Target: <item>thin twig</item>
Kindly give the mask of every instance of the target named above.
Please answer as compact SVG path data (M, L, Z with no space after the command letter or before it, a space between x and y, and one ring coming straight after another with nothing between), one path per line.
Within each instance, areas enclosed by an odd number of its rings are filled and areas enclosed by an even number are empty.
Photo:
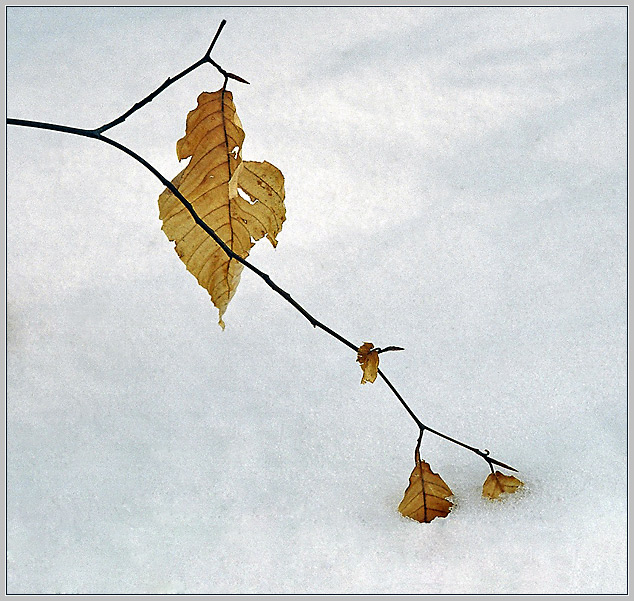
M395 346L389 346L387 347L375 349L377 351L377 355L385 352L396 351L400 351L405 350L404 348Z
M507 469L517 472L518 470L493 458L489 457L488 452L482 451L445 434L426 425L417 417L391 382L379 367L378 374L388 386L392 392L401 403L421 430L426 430L457 445L461 446L473 452L483 458L489 465L494 464Z
M220 25L205 56L173 78L168 78L165 83L115 120L94 129L84 129L49 123L8 118L6 124L56 131L95 139L115 147L136 160L160 180L180 201L195 221L222 249L229 258L237 261L256 274L273 290L283 298L308 320L314 328L319 328L354 351L358 351L359 347L318 320L292 298L290 294L275 283L270 276L234 252L198 215L191 204L166 177L141 156L124 145L103 135L103 132L123 122L128 116L148 103L170 85L208 61L224 75L223 92L229 78L248 83L244 80L224 70L211 58L210 54L226 21L223 20ZM492 470L494 464L513 471L518 470L490 457L488 451L482 451L445 434L422 423L381 369L378 373L420 429L420 435L417 447L418 452L423 432L426 430L453 443L469 450L483 458ZM387 347L379 351L404 350L399 347Z
M99 127L95 128L94 132L102 133L125 121L129 116L143 107L151 101L168 87L185 76L204 64L208 63L215 67L225 78L231 78L244 83L250 83L242 78L234 74L226 72L222 67L211 58L211 53L227 20L223 20L220 25L207 51L203 57L173 77L169 77L163 84L140 101L136 103L127 111L115 119Z
M220 24L209 47L204 56L206 58L211 59L211 54L218 39L223 29L226 24L226 20L224 18Z

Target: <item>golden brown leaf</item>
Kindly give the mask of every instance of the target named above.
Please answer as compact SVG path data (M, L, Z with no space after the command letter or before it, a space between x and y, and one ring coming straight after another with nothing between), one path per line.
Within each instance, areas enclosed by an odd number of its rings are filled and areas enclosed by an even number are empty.
M361 365L363 373L361 384L365 384L367 382L373 383L376 379L377 375L379 362L378 351L374 349L373 344L366 341L358 350L357 360Z
M402 515L423 523L428 523L437 517L446 517L454 504L447 499L453 495L452 491L439 475L431 471L429 464L421 459L417 450L416 455L416 464L410 476L409 485L398 508Z
M484 484L482 493L483 497L490 499L497 499L504 493L515 493L523 484L523 482L513 476L507 476L498 471L489 475Z
M242 161L241 151L244 135L230 92L222 89L212 93L203 92L199 95L197 108L188 113L186 125L186 134L177 144L178 160L191 157L189 164L171 182L192 205L198 215L240 257L245 258L256 241L266 236L274 247L285 218L284 195L284 178L280 171L268 162ZM167 188L159 197L159 215L164 224L162 228L170 240L175 241L175 250L188 269L209 293L214 304L219 309L219 323L224 330L223 315L238 286L243 265L226 254L194 221L190 213Z

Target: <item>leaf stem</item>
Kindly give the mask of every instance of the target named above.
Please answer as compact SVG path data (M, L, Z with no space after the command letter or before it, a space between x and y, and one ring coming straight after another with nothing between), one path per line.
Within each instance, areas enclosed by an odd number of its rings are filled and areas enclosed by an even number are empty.
M415 465L419 465L421 461L420 456L420 449L422 441L423 436L426 429L425 427L421 427L420 430L419 437L418 437L414 455L415 455Z
M94 129L84 129L50 123L19 119L7 118L7 124L56 131L95 139L115 147L137 161L149 171L178 198L197 224L218 244L229 258L238 261L262 279L269 287L283 298L310 322L313 327L319 328L355 352L359 347L318 320L270 278L270 276L234 252L199 216L191 204L165 176L146 160L128 147L102 134L104 132L121 123L130 115L144 106L169 86L206 62L210 63L219 70L224 77L223 91L229 78L248 83L248 82L222 69L210 56L216 42L226 22L223 19L205 55L200 59L174 77L168 79L157 89L113 121ZM483 458L493 472L492 464L517 472L515 468L490 457L488 451L482 451L445 434L426 425L419 419L381 369L378 369L378 373L391 391L396 397L419 428L420 434L416 450L417 454L425 430L469 450ZM383 351L403 350L399 347L386 347Z

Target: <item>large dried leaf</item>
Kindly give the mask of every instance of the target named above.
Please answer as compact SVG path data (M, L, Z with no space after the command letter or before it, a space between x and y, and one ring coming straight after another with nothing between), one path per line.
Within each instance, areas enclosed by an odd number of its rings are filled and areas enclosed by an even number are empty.
M494 500L499 498L504 493L515 493L523 484L523 482L514 476L507 476L498 471L489 475L484 484L482 493L483 497Z
M268 162L243 161L241 154L244 133L229 91L219 90L212 93L202 92L198 98L198 107L188 113L186 125L186 134L177 144L178 160L191 157L189 164L171 182L192 205L199 217L240 257L246 258L255 242L266 236L273 246L277 246L277 236L285 219L284 194L284 178L280 171ZM243 267L237 260L229 258L216 242L197 225L190 214L170 190L166 189L159 197L159 215L164 224L162 228L170 240L175 241L175 250L188 269L208 292L219 313L219 323L224 330L223 315L236 290Z
M363 372L361 383L362 384L369 382L373 383L376 379L378 371L379 360L378 349L374 349L373 343L365 342L358 350L357 360L361 365Z
M416 464L410 476L410 483L398 508L400 513L419 522L429 523L437 517L446 517L454 504L447 499L453 495L452 491L439 475L431 471L429 464L421 459L417 450L416 455Z

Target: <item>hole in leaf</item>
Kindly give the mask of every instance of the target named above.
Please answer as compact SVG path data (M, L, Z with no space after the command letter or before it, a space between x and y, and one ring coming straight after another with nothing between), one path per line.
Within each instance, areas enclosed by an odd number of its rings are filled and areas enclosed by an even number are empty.
M234 159L237 159L239 151L239 146L235 146L231 151L231 153Z
M254 200L240 188L238 188L238 192L239 196L248 202L252 205L256 203L257 201L258 200Z

